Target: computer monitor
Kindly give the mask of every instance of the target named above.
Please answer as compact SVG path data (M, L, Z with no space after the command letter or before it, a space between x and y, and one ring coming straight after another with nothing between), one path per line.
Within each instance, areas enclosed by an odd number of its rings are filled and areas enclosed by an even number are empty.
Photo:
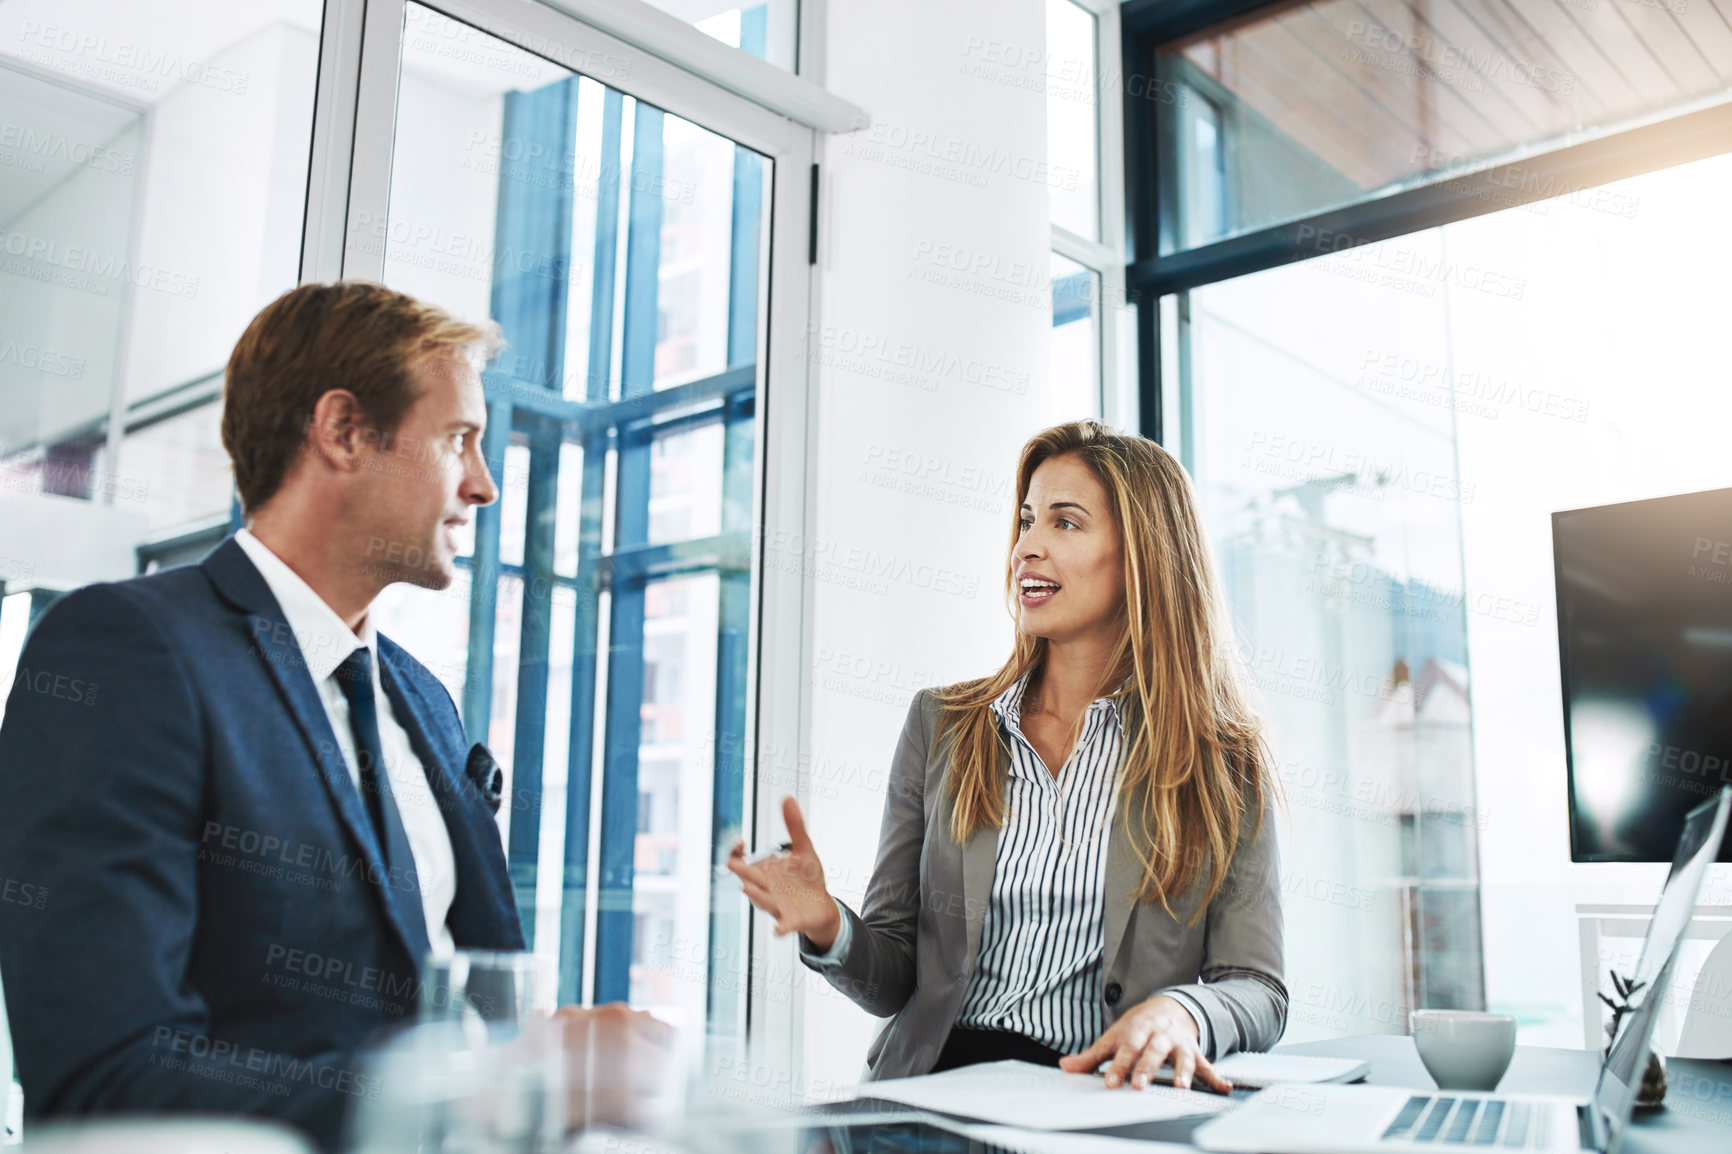
M1732 782L1732 492L1731 488L1553 513L1552 518L1573 861L1671 861L1687 811ZM1718 861L1732 861L1731 836L1719 847Z

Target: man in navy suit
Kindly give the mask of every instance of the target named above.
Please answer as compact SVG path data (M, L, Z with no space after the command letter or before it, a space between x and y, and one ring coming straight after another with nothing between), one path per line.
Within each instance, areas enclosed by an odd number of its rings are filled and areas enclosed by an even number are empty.
M261 1114L289 1120L331 1149L355 1100L381 1092L356 1065L356 1050L376 1029L415 1013L425 960L456 948L518 950L524 945L495 818L497 771L482 747L471 749L448 691L422 665L377 630L368 609L380 590L400 580L439 590L452 584L461 528L499 495L480 450L487 413L477 365L497 347L496 333L379 286L348 282L297 288L261 311L238 342L227 367L222 431L248 524L196 566L75 591L46 612L25 647L0 731L0 873L47 895L42 903L0 903L0 967L29 1116L148 1110ZM621 1045L661 1041L654 1019L613 1008L562 1011L569 1024L605 1022Z

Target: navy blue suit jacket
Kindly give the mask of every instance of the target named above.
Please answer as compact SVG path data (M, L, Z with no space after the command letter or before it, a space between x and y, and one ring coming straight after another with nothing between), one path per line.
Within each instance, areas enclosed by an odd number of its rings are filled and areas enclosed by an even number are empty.
M373 1031L417 1011L420 958L411 956L407 924L424 917L419 895L384 870L380 847L293 634L262 576L231 537L197 566L77 590L47 611L25 646L0 733L0 872L12 895L0 905L0 963L20 1077L32 1117L92 1112L182 1110L270 1115L296 1123L331 1148L357 1099L380 1091L355 1065L355 1050ZM521 949L523 941L498 830L482 793L465 773L467 738L447 690L421 665L381 635L378 656L383 685L427 772L454 848L458 883L447 923L459 948Z

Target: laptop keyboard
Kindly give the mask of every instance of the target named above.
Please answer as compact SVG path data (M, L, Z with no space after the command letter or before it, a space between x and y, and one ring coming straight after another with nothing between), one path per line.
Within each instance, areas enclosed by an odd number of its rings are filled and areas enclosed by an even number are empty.
M1517 1148L1542 1148L1550 1144L1551 1111L1545 1108L1535 1109L1530 1103L1487 1099L1416 1095L1411 1097L1381 1136L1382 1141L1407 1141L1448 1145Z

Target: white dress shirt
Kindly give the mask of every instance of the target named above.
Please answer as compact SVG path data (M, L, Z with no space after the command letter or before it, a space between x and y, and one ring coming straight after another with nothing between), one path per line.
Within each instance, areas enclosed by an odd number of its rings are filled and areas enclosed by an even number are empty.
M268 585L297 641L308 672L316 686L358 796L359 771L348 703L334 673L355 649L365 645L369 649L383 763L413 856L432 953L439 957L450 957L455 943L445 922L456 892L456 867L451 841L422 764L382 688L377 633L370 614L364 618L358 636L307 583L245 527L235 537Z

